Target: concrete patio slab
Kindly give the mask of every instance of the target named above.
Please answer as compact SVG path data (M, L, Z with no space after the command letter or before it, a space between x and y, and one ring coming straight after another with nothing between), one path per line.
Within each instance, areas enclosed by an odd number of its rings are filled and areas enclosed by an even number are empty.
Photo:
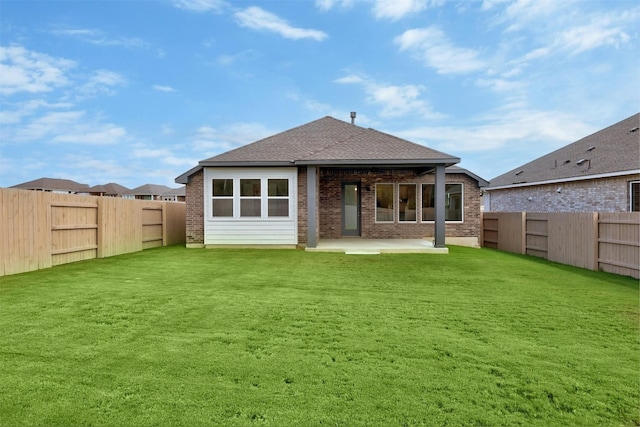
M372 255L387 253L419 253L446 254L449 252L448 248L435 248L430 240L418 239L372 239L350 238L344 238L342 239L323 239L318 241L317 247L313 248L306 248L305 250L311 252L341 252L347 254Z

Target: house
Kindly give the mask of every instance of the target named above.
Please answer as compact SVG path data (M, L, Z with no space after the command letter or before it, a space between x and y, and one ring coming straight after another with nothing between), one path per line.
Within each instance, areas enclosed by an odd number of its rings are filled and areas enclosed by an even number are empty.
M516 168L491 180L489 186L485 189L484 202L485 211L561 212L566 211L584 212L589 211L611 212L640 211L640 113L639 113L557 150Z
M88 193L95 196L114 197L122 197L130 192L131 190L123 186L116 183L109 183L102 185L97 185L89 188Z
M185 191L184 187L174 189L163 185L149 184L145 184L128 191L124 197L127 198L143 200L168 201L185 201Z
M87 193L89 189L89 185L79 183L68 179L42 178L12 186L11 188L40 191L50 192L62 194L74 194Z
M186 190L184 186L175 189L171 189L166 193L162 195L162 200L165 201L181 202L185 202L186 196Z
M451 167L461 159L373 129L366 129L328 116L202 161L195 167L176 178L177 183L186 184L187 216L187 246L194 247L225 245L269 245L315 248L319 239L340 239L350 237L366 239L433 238L436 249L445 247L445 236L462 244L477 245L480 232L480 187L486 185L485 181L462 168Z

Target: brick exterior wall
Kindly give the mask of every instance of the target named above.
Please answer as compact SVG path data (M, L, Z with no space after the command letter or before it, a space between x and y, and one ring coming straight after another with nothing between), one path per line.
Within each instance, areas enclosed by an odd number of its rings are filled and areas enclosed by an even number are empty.
M501 212L591 212L595 211L604 212L624 212L630 210L629 182L640 180L640 174L626 176L595 179L589 180L514 188L513 189L493 190L488 192L489 200L486 207L487 211ZM560 188L560 192L556 191Z
M318 210L317 217L318 222L316 232L319 238L334 239L341 238L341 223L342 209L341 194L343 182L361 182L361 237L366 238L415 238L432 237L434 233L434 223L421 223L418 211L418 223L393 223L375 224L375 183L434 183L434 175L417 175L412 171L378 171L319 168ZM480 237L480 190L476 181L464 174L446 174L446 182L462 183L464 196L464 223L446 223L446 237ZM201 170L190 177L186 189L186 244L191 245L204 244L204 172ZM299 167L298 172L297 206L298 210L298 241L301 246L307 245L307 176L306 167ZM420 199L420 186L417 190Z
M186 187L186 241L187 245L204 244L204 172L201 170L190 177Z
M307 242L307 174L306 167L299 167L297 180L298 180L297 206L298 214L298 245L305 246Z
M418 200L418 205L421 206L421 191L419 183L434 183L435 179L434 174L424 175L416 175L415 171L405 170L358 170L324 168L320 170L319 231L319 239L341 239L342 201L342 182L360 182L361 188L361 237L375 239L412 238L434 237L434 222L421 223L421 210L417 212L418 222L414 223L399 223L396 218L395 223L375 223L375 183L406 183L417 184ZM463 222L457 223L445 223L446 237L480 237L480 215L481 193L477 182L464 174L446 174L446 182L463 184L464 204Z

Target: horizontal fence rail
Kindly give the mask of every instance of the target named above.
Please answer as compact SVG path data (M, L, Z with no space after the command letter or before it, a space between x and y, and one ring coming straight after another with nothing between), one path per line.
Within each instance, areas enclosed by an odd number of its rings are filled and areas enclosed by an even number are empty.
M185 243L185 217L186 211L184 203L132 200L118 198L61 194L46 192L9 189L0 189L0 276L30 271L76 261L113 256L154 247Z
M640 212L603 213L593 212L554 212L548 213L526 212L484 212L482 219L482 246L510 252L535 256L561 263L594 270L600 270L617 274L640 278Z

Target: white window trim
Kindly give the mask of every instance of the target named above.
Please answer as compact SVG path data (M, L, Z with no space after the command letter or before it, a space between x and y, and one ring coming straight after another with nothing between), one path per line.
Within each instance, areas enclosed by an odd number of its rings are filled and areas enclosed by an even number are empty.
M244 221L248 222L255 221L268 221L272 222L281 221L297 221L297 208L293 205L298 202L295 193L297 190L297 170L274 168L255 170L257 169L229 168L222 170L218 169L212 170L205 170L204 182L205 188L204 194L205 204L205 217L207 221L216 221L220 222L229 221ZM261 179L261 217L256 217L240 216L240 179ZM213 217L212 204L213 199L212 190L212 183L213 179L233 179L234 197L223 197L229 199L233 199L233 216L223 217ZM289 203L289 211L288 216L268 216L268 179L286 179L289 183L289 196L270 197L273 199L288 199ZM257 197L242 196L242 199L257 199Z
M631 212L635 212L631 209L633 209L633 185L635 184L640 186L640 181L636 181L638 180L634 181L630 181L629 184L629 211Z
M392 224L396 222L396 216L397 218L396 211L398 211L397 206L396 199L396 185L393 183L383 182L375 183L374 188L375 192L374 197L374 222L377 224ZM391 185L393 193L392 197L393 203L393 213L391 221L379 221L377 217L377 185Z
M461 209L461 220L445 220L445 223L458 224L464 223L465 215L464 203L465 199L464 197L465 189L464 183L460 182L445 182L445 189L446 189L446 185L450 185L457 184L461 185L461 195L462 199L461 200L462 204ZM435 183L421 183L420 190L419 202L420 210L420 218L422 223L435 223L435 221L426 220L426 221L422 219L422 211L423 207L422 194L423 194L422 190L422 186L427 185L431 185L435 186ZM445 191L445 197L446 195L446 190Z
M422 215L421 214L421 209L418 208L419 204L419 199L417 190L418 190L418 183L398 183L397 186L398 201L397 218L397 222L401 224L413 224L418 223L418 214ZM412 221L402 220L400 218L400 185L413 186L414 188L416 201L416 205L415 210L416 211L415 216L416 219Z
M241 177L237 179L238 185L238 205L239 209L238 214L239 218L255 219L264 218L265 216L264 207L265 203L264 192L266 185L266 179L258 178L251 178ZM242 188L240 184L242 180L252 180L259 179L260 185L260 196L242 196L241 192ZM260 216L242 216L241 210L242 200L260 200ZM234 188L236 184L236 179L234 179ZM236 201L234 196L234 206Z
M295 190L291 188L292 180L282 177L281 178L275 177L268 177L263 180L264 187L265 186L264 190L266 197L266 204L265 209L266 211L263 216L270 219L276 219L280 218L283 219L287 218L287 219L291 218L291 213L292 209L291 204L292 197L291 196L291 192ZM288 196L269 196L269 189L268 184L269 180L279 180L277 179L287 180L288 184ZM269 202L272 200L287 200L288 202L289 211L287 216L269 216Z

